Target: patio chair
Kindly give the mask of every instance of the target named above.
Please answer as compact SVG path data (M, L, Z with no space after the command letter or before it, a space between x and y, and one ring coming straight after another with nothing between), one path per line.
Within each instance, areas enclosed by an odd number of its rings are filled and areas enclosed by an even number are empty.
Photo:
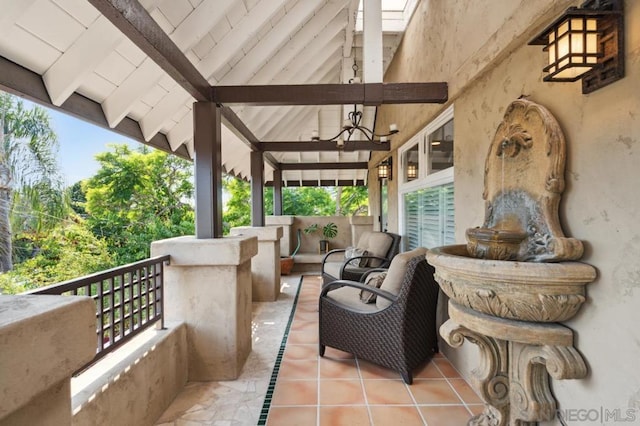
M393 233L372 231L367 231L362 234L356 246L356 255L347 257L348 249L334 249L327 253L322 260L321 269L324 284L338 280L360 281L364 274L374 268L388 268L395 255L399 252L401 236Z
M405 383L411 384L413 379L411 371L438 352L436 321L436 307L439 288L433 277L434 269L425 259L426 249L421 248L397 255L393 260L379 289L362 283L343 280L338 280L323 286L319 301L319 355L324 356L326 345L355 355L359 359L363 359L399 372ZM376 303L365 304L361 300L361 289L376 294Z

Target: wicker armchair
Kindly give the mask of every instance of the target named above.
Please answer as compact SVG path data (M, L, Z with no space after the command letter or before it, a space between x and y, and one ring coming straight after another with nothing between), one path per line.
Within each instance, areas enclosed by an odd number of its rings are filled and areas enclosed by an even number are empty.
M364 359L399 372L406 384L411 384L413 380L412 370L437 353L436 307L439 288L433 277L434 269L425 259L425 249L417 249L410 252L399 254L393 260L380 289L370 287L362 283L340 280L325 285L321 293L319 303L319 355L323 356L327 345L353 354L360 359ZM360 299L360 293L362 289L373 292L378 296L375 304L365 304Z
M364 274L374 268L388 268L393 258L399 252L401 236L393 233L370 231L362 234L356 246L358 249L366 250L367 254L353 257L346 259L344 255L347 249L338 249L332 250L325 255L322 261L321 270L324 284L337 280L341 280L360 281ZM353 263L359 265L354 267Z

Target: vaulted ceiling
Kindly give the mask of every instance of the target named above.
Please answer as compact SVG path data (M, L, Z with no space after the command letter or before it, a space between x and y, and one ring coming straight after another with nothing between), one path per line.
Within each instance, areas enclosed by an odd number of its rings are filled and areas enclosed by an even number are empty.
M86 0L0 0L0 81L0 87L51 105L149 144L185 157L193 157L192 96ZM362 71L362 23L358 12L359 0L138 0L153 19L211 85L252 85L342 83L352 78L354 58ZM322 139L334 136L351 106L234 106L235 113L260 141L307 141L313 130L318 130ZM388 1L396 11L383 11L383 69L391 61L417 0L383 0L383 9ZM249 177L249 148L242 136L230 126L223 126L222 163L227 172L243 177ZM278 163L367 162L371 152L341 150L317 152L272 152L270 157ZM282 179L290 184L303 181L366 181L367 170L284 170ZM376 107L364 107L364 124L373 128ZM272 178L273 168L267 164L266 181Z

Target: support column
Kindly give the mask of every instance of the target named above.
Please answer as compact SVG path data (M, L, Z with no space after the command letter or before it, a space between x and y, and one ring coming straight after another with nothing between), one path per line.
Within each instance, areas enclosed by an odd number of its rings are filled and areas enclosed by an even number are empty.
M193 106L194 128L195 202L196 232L196 238L200 239L213 238L221 238L223 234L222 221L222 175L221 152L221 119L220 108L213 102L195 102Z
M283 228L278 226L268 226L264 227L235 227L231 229L230 234L236 236L254 236L258 238L258 254L251 260L252 282L252 300L255 302L270 302L276 300L280 292L280 277L281 273L280 254L280 240L283 234Z
M258 241L256 237L241 237L206 239L197 239L190 236L184 236L151 243L151 256L171 255L170 264L164 269L165 315L167 321L183 321L187 327L188 351L188 381L233 380L237 378L251 350L251 258L258 253Z
M95 303L89 297L77 296L72 297L62 296L27 295L23 296L0 296L0 394L2 398L0 405L0 425L70 425L72 416L70 382L72 374L94 358L96 351L96 330Z
M283 205L282 188L283 184L282 179L282 170L278 169L273 171L273 214L276 216L281 216L283 213Z
M272 226L277 225L283 227L283 236L280 241L280 250L281 256L290 256L295 248L295 246L292 242L292 228L294 221L294 216L267 216L265 220L267 226Z
M251 167L251 218L252 226L258 227L265 225L264 204L264 153L261 151L252 151L250 159Z
M382 53L383 49L382 26L382 13L380 0L364 0L363 7L363 83L381 83L383 80L383 66Z
M373 230L373 216L351 216L350 220L352 240L351 246L356 246L359 240L361 235L365 232Z

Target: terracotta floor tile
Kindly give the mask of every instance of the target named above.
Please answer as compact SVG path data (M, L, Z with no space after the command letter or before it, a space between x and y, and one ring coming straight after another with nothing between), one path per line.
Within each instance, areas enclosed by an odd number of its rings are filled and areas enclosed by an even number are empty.
M274 392L272 403L273 406L286 405L317 405L318 399L318 385L317 380L278 380Z
M365 406L334 406L332 407L320 407L320 420L319 424L322 426L370 426L370 421L368 411Z
M295 360L287 359L282 362L278 375L278 379L317 379L318 375L318 359L311 359Z
M447 381L443 379L416 379L411 386L409 386L411 392L418 404L462 404L462 402Z
M318 331L301 330L297 331L292 329L289 334L287 344L318 344Z
M483 402L470 385L463 379L454 379L452 378L448 380L455 390L460 396L465 404L482 404Z
M283 360L293 360L314 359L318 359L318 345L314 344L290 344L286 346L284 354Z
M323 358L334 359L355 359L354 355L347 352L341 351L341 350L330 347L326 346L328 347L325 347L325 353Z
M484 412L485 406L484 404L468 404L467 407L468 409L474 416L480 414Z
M317 407L272 407L269 412L267 423L268 426L307 426L316 424L317 418Z
M310 312L300 311L296 310L296 312L294 316L294 321L300 320L307 321L318 321L318 313L316 312Z
M430 360L430 361L413 371L414 378L420 378L427 379L425 378L435 379L444 377L433 361L434 360Z
M434 359L435 363L445 377L450 378L459 378L461 377L459 373L447 359L443 358L441 359Z
M362 385L360 380L339 380L328 379L319 381L320 386L319 405L361 405L365 404L364 395L362 389Z
M358 362L363 379L399 379L402 377L399 373L389 369L366 361L358 360Z
M407 390L405 384L400 380L365 380L363 381L368 404L414 404L411 396Z
M317 334L318 332L318 321L302 320L294 320L291 326L291 331L311 331Z
M416 407L412 406L395 407L391 406L371 406L370 410L372 418L372 425L377 426L402 425L403 426L422 426L424 423Z
M326 358L320 358L319 367L320 365L320 379L328 379L332 378L337 379L359 379L360 377L355 359L348 359L338 360Z
M300 294L300 295L298 299L298 304L308 304L312 305L317 308L319 296L313 292L314 293Z
M318 310L318 306L317 302L305 302L301 303L298 303L297 306L296 310L300 312L312 312L317 314Z
M467 409L461 405L456 405L454 406L422 406L418 407L426 421L428 426L443 426L450 425L454 426L461 425L466 425L471 416Z

